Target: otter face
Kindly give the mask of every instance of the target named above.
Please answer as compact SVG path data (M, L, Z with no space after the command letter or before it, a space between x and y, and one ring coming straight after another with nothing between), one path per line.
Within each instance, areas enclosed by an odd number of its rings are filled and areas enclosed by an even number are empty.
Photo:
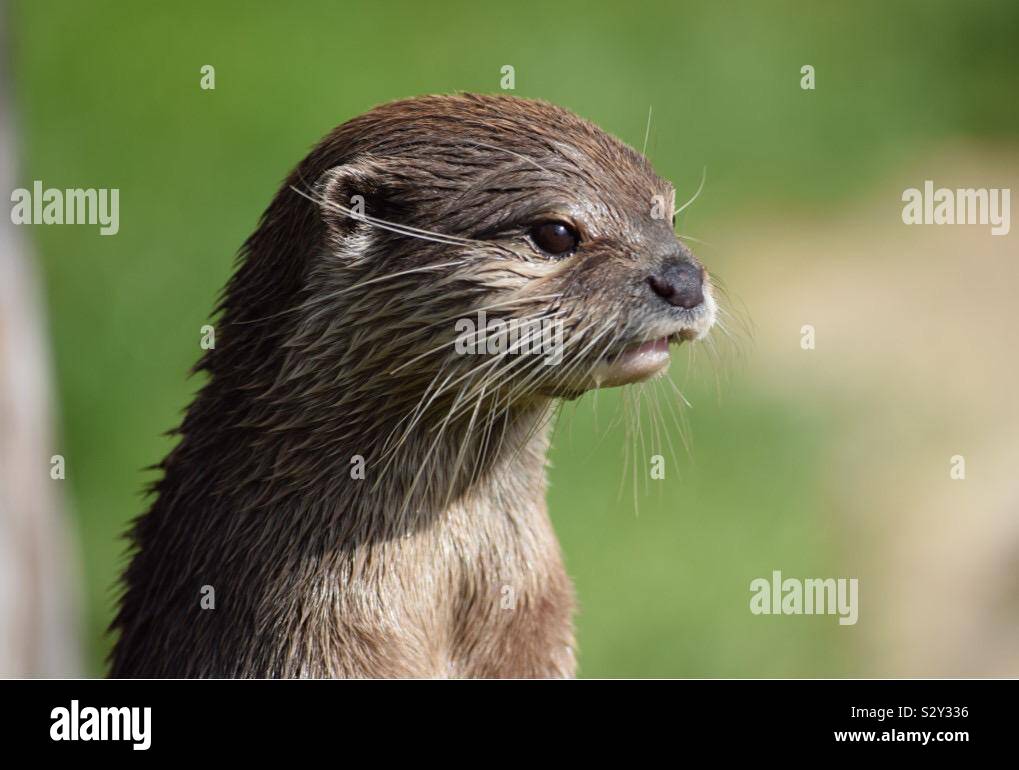
M349 159L318 173L317 196L329 226L325 262L318 275L354 269L336 288L361 285L377 311L403 312L398 326L404 347L390 345L394 372L421 369L432 378L459 369L465 377L521 395L575 396L589 389L639 382L666 370L670 345L704 337L714 322L716 305L707 271L673 232L675 189L655 174L645 157L581 118L550 104L502 96L459 96L416 99L385 105L340 127L331 139L344 147Z
M545 387L552 395L568 395L599 387L611 387L641 381L664 372L670 360L669 345L704 337L714 322L716 306L705 268L672 232L675 190L652 174L645 161L627 148L619 148L611 160L614 174L626 178L627 184L614 183L601 153L583 156L584 148L573 148L567 157L575 158L576 172L559 174L571 178L572 186L557 185L541 190L505 229L485 235L509 249L530 251L525 257L542 266L541 274L530 282L527 290L558 296L549 306L563 314L564 337L561 372L549 374Z
M561 295L554 306L564 312L565 337L562 375L549 377L548 390L557 395L638 382L664 372L670 360L669 345L705 337L715 320L716 305L705 268L673 232L675 190L652 172L645 159L603 133L596 143L560 149L575 167L559 173L573 184L549 186L532 199L533 208L524 212L513 228L497 235L508 249L521 243L546 265L543 274L530 288Z

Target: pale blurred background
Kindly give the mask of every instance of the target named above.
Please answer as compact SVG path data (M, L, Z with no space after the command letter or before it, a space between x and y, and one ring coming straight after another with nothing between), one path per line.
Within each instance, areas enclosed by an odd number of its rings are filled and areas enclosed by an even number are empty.
M80 650L86 674L102 674L127 522L144 509L141 490L198 382L185 377L199 353L199 335L240 246L285 174L329 128L386 100L432 92L499 91L502 65L515 67L516 93L568 106L640 149L653 107L647 154L686 201L708 169L704 190L678 223L694 249L726 286L733 342L716 332L716 348L681 349L670 375L693 408L660 383L656 393L683 410L689 453L669 418L676 459L651 427L647 397L640 461L657 452L667 456L666 480L633 482L623 458L636 450L622 423L622 394L610 391L568 407L555 439L550 506L578 594L581 676L848 676L1019 675L1019 339L1017 235L990 236L990 226L904 226L901 193L930 179L943 187L1014 188L1019 184L1019 5L1013 2L709 3L510 3L178 2L173 4L14 2L7 25L15 111L3 104L5 123L18 127L17 163L4 187L118 187L121 202L119 235L102 237L95 226L22 226L19 264L41 275L46 316L37 310L39 372L54 361L56 398L40 407L26 434L5 430L4 474L24 488L0 487L0 509L39 521L65 604L80 608L81 634L67 609L46 616L36 599L20 602L36 612L0 615L0 639L67 642L63 666ZM834 616L753 616L748 583L774 570L788 577L854 577L860 580L859 623L841 627ZM0 659L0 673L63 673L53 659ZM0 358L5 378L24 372L34 353ZM66 480L48 478L52 454L67 458ZM15 526L0 529L0 553L16 550ZM200 67L216 67L216 90L199 89ZM15 263L7 255L0 263L4 288L15 285ZM816 349L801 350L801 326L816 328ZM948 476L954 455L965 457L965 481ZM816 90L800 89L801 68L816 70ZM78 542L71 556L54 557L69 534ZM40 583L23 570L18 598ZM46 413L59 415L56 433L45 430Z

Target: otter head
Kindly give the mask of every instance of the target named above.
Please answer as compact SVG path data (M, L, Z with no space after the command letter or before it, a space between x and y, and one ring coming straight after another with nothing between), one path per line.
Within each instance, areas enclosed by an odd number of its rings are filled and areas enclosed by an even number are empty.
M702 337L713 324L716 307L706 270L674 234L675 188L656 174L643 156L586 120L548 103L503 96L458 95L425 97L383 105L340 126L320 143L289 178L246 248L248 258L227 293L228 321L249 323L251 357L282 350L285 358L272 376L274 397L287 399L289 425L305 399L308 414L325 404L350 405L352 394L373 392L368 416L348 407L343 417L351 431L370 432L387 416L407 429L429 410L446 420L479 412L486 399L507 405L553 397L574 397L588 390L641 381L665 370L671 344ZM274 253L259 268L259 254Z

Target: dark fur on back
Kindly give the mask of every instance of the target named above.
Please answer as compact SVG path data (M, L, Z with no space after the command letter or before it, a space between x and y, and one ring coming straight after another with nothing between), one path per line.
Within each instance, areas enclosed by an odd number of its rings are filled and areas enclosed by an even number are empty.
M588 390L587 373L606 355L649 337L659 319L645 297L647 268L678 248L669 224L647 216L652 196L673 194L639 154L570 112L546 103L499 96L431 96L383 105L338 127L307 156L286 180L247 243L218 310L217 343L196 366L209 377L179 427L180 442L163 462L154 502L132 529L134 551L118 616L113 676L567 676L573 674L572 592L544 504L547 423L556 397ZM538 317L558 312L566 327L566 360L558 368L519 358L497 362L451 354L455 320L492 304L490 315ZM568 260L549 259L528 242L528 227L553 213L578 222L584 245ZM381 226L380 221L440 234L436 241ZM351 478L353 456L365 458L365 479ZM371 222L348 215L358 195ZM200 607L205 586L215 590L215 610Z

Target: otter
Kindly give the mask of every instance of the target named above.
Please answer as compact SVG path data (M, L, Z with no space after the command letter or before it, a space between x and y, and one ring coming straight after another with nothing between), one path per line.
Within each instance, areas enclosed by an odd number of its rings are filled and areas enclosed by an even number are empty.
M132 552L113 629L120 633L111 655L112 676L239 677L565 677L575 676L574 595L545 504L546 456L556 405L592 389L633 383L660 374L668 364L670 344L703 337L713 323L716 307L706 270L674 233L675 192L641 154L577 115L549 103L506 96L460 94L414 98L379 106L333 129L288 176L243 247L216 310L218 339L194 367L208 377L177 428L178 443L160 464L151 506L130 530ZM557 363L536 355L457 353L457 321L481 311L490 319L555 320L563 337Z

